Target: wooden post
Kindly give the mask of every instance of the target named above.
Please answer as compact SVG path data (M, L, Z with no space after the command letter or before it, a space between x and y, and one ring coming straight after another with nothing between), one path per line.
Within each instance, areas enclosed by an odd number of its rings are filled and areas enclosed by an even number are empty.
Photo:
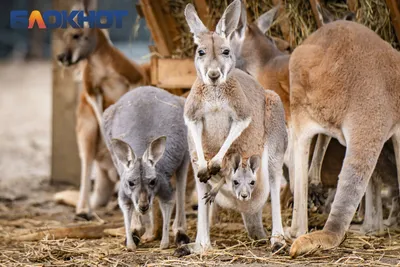
M314 16L317 23L318 28L320 28L322 26L322 22L319 18L317 7L317 0L310 0L310 2Z
M56 60L56 55L59 54L63 44L60 40L64 30L62 29L56 29L52 34L52 61L53 75L52 88L52 144L51 167L51 183L67 183L79 185L80 169L80 163L78 153L75 131L76 119L75 114L79 91L79 84L74 81L72 70L63 68L59 66ZM53 0L53 9L60 10L70 10L76 1Z

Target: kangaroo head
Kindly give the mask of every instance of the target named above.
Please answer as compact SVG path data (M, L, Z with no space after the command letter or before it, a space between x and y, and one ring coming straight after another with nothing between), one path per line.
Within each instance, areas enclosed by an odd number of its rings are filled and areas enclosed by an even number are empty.
M197 14L193 5L189 3L186 7L185 12L185 16L190 29L194 36L194 40L197 45L195 57L195 64L198 76L204 84L215 86L225 82L229 76L231 72L235 67L235 54L231 51L230 40L230 36L237 26L240 15L240 0L235 0L228 6L217 25L215 32L209 31L201 21Z
M80 61L87 58L95 49L97 41L97 35L95 29L85 28L67 28L62 37L63 44L63 48L61 53L57 55L57 60L62 64L66 66L74 65Z
M118 168L121 180L120 185L120 190L122 190L126 196L130 197L136 211L145 214L152 205L154 197L159 189L159 180L155 166L162 156L165 150L166 140L166 136L161 136L150 143L147 148L142 157L138 158L129 144L119 139L113 139L112 141L111 152L116 156L118 163Z
M97 43L97 29L93 28L89 28L85 22L85 28L74 28L70 27L65 30L61 38L63 46L60 53L57 55L57 59L62 65L67 66L73 65L86 58L95 50ZM73 6L72 10L84 10L87 15L91 1L88 0L84 0L83 5L78 3Z
M257 179L257 172L260 166L261 161L260 156L256 155L251 156L247 161L246 167L242 165L242 158L240 154L237 153L232 156L231 160L232 174L231 178L232 182L232 190L238 199L243 201L247 201L251 199L252 193L256 185Z
M240 65L242 60L256 61L256 57L260 57L259 52L267 53L278 49L274 40L270 36L266 35L267 32L270 28L279 9L279 5L275 7L263 14L254 22L249 24L247 22L247 15L245 6L242 2L240 19L237 27L230 37L231 46L238 60L237 65Z

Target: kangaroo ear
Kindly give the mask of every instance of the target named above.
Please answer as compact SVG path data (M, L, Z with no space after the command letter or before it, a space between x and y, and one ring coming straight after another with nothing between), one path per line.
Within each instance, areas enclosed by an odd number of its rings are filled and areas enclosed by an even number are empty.
M166 144L166 136L162 136L152 141L145 152L143 156L143 160L153 166L160 160L165 150Z
M258 27L264 34L268 31L271 26L278 11L280 7L279 3L278 5L273 8L267 12L261 15L256 21L256 23Z
M327 24L335 20L332 14L327 10L321 7L319 3L317 1L316 6L318 14L318 16L323 25Z
M200 33L208 32L208 30L199 18L194 6L191 4L187 4L184 14L189 27L194 36L194 40L197 45L198 41L198 37Z
M240 19L238 23L237 29L236 30L240 37L241 38L243 38L244 37L247 25L247 13L245 4L242 1L241 3L241 8Z
M231 158L231 164L234 174L237 171L242 164L242 158L240 154L238 153L234 153Z
M125 168L127 169L131 168L136 160L136 156L134 152L129 144L119 139L114 138L111 142L112 149L117 158L119 163Z
M235 31L238 25L241 13L241 0L234 0L226 9L223 14L216 27L216 28L215 32L219 35L225 38L228 38L233 31Z
M247 164L248 168L250 168L254 175L258 170L260 166L261 160L261 159L259 155L253 155L248 159Z

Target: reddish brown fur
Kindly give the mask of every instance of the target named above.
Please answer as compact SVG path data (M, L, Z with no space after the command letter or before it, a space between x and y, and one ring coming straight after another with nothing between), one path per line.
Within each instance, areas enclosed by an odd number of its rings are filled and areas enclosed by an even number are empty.
M376 163L384 142L394 134L398 142L398 128L400 120L400 94L398 90L400 83L400 54L367 27L353 22L339 21L326 25L313 34L293 52L290 63L291 94L290 98L293 132L295 140L295 178L303 188L304 175L308 163L300 157L307 151L312 133L328 133L347 146L346 155L339 178L338 188L330 215L323 231L301 236L292 244L291 255L296 256L318 247L326 249L339 245L364 192ZM301 216L307 216L299 209ZM395 151L399 148L395 144Z
M81 54L77 62L68 62L69 65L79 63L85 60L85 64L80 64L83 68L83 89L81 93L77 110L77 123L76 130L82 166L82 170L81 187L83 184L85 192L84 197L87 200L80 199L77 209L77 214L90 214L90 208L87 193L90 190L83 180L85 176L89 176L91 163L96 160L100 168L104 170L106 176L110 176L109 169L113 169L112 162L110 156L99 158L98 152L106 148L99 138L99 126L93 108L86 98L87 96L95 98L100 95L102 101L101 105L103 110L114 103L124 94L132 88L140 85L149 84L149 65L142 67L131 61L112 45L104 31L97 29L85 29L68 29L64 35L65 50L64 55L68 53L72 55L79 50ZM71 36L78 35L86 38L88 44L92 44L92 50L89 45L85 48L80 47L84 42L79 42ZM104 190L112 184L105 182L106 184L98 185L104 187L98 190ZM106 167L101 161L106 160ZM80 198L82 198L83 194L82 190ZM97 188L99 187L95 187L95 195Z

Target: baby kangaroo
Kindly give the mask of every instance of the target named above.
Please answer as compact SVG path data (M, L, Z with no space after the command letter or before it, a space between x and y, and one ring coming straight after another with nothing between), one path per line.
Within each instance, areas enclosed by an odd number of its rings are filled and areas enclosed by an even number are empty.
M185 105L184 119L188 127L189 145L195 175L198 199L198 214L196 243L189 247L192 252L203 252L211 247L209 227L209 208L202 199L208 190L207 182L211 176L220 172L223 159L227 153L237 152L245 158L255 154L262 155L262 166L260 175L269 180L260 187L260 192L257 197L253 196L251 203L237 200L234 208L242 212L245 224L256 221L258 226L262 226L262 208L268 197L270 189L273 212L273 226L271 244L284 244L280 210L279 190L282 173L283 159L287 144L287 137L283 106L278 95L271 91L265 91L256 80L244 72L235 68L235 54L231 52L230 35L236 28L240 17L241 5L240 0L235 0L228 6L216 27L215 32L209 31L200 20L193 5L187 4L185 11L185 16L191 31L194 35L194 41L198 45L195 58L195 64L197 71L197 79L193 85ZM260 229L259 235L251 237L258 238L266 238L264 230ZM229 203L236 198L230 194Z
M187 243L190 239L185 235L186 221L184 208L185 200L185 192L187 173L190 162L187 140L187 131L183 119L184 99L173 95L161 89L152 87L139 87L121 97L118 102L107 109L104 114L104 135L121 179L118 198L119 204L124 216L124 220L126 231L126 245L129 250L134 250L136 246L133 235L139 235L141 229L130 229L132 220L134 227L140 226L143 221L150 218L151 225L151 209L154 197L158 197L163 218L163 233L160 247L164 249L169 247L169 224L174 203L174 194L170 181L172 174L176 175L176 215L173 228L177 243Z
M255 189L257 177L257 172L260 166L261 158L259 155L254 155L249 158L245 167L242 163L242 156L238 153L234 153L230 158L228 164L225 168L221 169L220 173L212 177L209 181L209 184L213 187L209 192L205 194L204 198L208 204L208 202L212 203L215 199L222 186L226 183L235 197L242 201L248 201L252 198L252 194ZM212 179L215 177L217 179Z

